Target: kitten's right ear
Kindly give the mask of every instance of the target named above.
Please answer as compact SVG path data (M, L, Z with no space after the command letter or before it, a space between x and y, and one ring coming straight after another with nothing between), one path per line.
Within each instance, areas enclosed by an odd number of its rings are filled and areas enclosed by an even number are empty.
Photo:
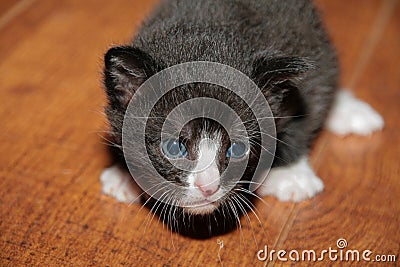
M144 52L136 48L127 46L113 47L105 54L105 62L104 81L108 98L112 107L122 107L126 108L128 104L135 92L145 80L157 72L157 66L152 58Z

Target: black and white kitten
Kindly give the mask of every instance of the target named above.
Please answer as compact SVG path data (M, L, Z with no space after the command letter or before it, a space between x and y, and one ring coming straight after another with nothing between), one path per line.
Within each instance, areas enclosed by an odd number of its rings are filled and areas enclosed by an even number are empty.
M323 189L323 183L315 174L309 164L307 156L314 139L325 123L332 108L328 123L330 129L340 134L356 133L367 134L383 127L383 119L366 104L353 97L350 93L342 91L336 92L338 84L338 65L336 55L314 6L310 0L283 1L279 0L204 0L200 1L168 0L162 2L145 22L130 45L111 48L105 56L105 85L109 102L106 111L111 127L113 142L121 147L123 120L128 104L138 87L150 77L163 69L183 62L200 61L217 62L231 66L249 76L259 87L270 106L274 117L277 135L276 152L272 168L265 182L257 191L259 196L272 195L283 201L299 201L312 197ZM227 192L223 172L230 159L250 152L248 165L241 181L250 181L260 152L260 134L253 134L258 127L257 122L241 100L231 92L213 85L197 83L179 87L165 95L152 111L160 118L166 117L177 105L191 98L208 97L223 101L241 115L247 129L252 129L250 149L239 141L230 140L223 128L217 122L204 118L191 121L181 131L182 139L170 141L166 144L160 144L160 131L163 120L149 120L146 143L151 159L158 171L165 179L187 187L187 194L176 196L179 201L197 201L205 203L197 207L184 208L167 206L159 209L157 205L164 205L150 199L149 204L166 213L174 212L173 223L170 216L160 216L176 230L181 231L179 226L188 225L187 218L192 218L191 231L208 235L225 231L213 221L233 219L250 207L251 193L247 191L248 183L241 182ZM139 201L138 196L142 193L126 170L122 159L120 163L105 170L101 176L103 191L125 202ZM165 159L178 151L184 157L191 158L201 165L203 161L212 161L211 165L202 172L179 171ZM212 140L218 146L211 146L207 140Z

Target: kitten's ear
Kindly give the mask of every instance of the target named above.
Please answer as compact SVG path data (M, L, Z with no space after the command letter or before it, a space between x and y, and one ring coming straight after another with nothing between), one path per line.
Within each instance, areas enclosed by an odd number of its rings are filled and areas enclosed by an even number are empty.
M122 46L111 48L105 55L105 69L104 73L105 77L105 84L108 97L110 104L114 107L126 107L136 90L148 78L157 72L157 66L151 57L144 52L134 47Z
M298 86L302 83L298 83L308 71L315 69L315 65L307 59L299 57L273 56L263 56L258 58L254 61L253 68L252 78L260 88L265 96L270 106L272 111L275 116L287 116L304 115L304 102L299 91L302 89Z
M262 87L269 84L278 84L289 80L302 78L303 75L311 70L315 69L316 67L312 62L305 58L299 57L277 56L261 56L254 61L253 66L253 76Z

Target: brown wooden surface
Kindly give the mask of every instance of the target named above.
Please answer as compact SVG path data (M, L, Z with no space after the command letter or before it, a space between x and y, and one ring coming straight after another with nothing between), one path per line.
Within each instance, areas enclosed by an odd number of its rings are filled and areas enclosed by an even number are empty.
M224 266L306 265L310 262L259 261L255 254L266 245L271 249L313 249L318 251L336 247L336 239L346 238L349 249L370 250L377 254L395 254L399 258L400 240L400 163L399 107L400 95L400 5L396 0L363 0L345 1L317 0L339 53L343 69L342 84L353 88L356 95L370 103L385 119L386 125L384 131L368 137L349 136L344 139L324 131L312 151L312 165L325 182L326 190L313 199L299 204L281 203L271 197L256 203L260 225L253 214L241 219L241 230L207 240L194 240L173 234L138 205L127 206L101 194L99 173L111 163L104 140L100 137L107 128L102 110L105 100L101 83L102 55L111 44L125 44L156 1L52 0L22 0L18 1L0 1L0 123L0 266L52 266L57 265L80 266L220 266L218 240L224 243L220 256ZM318 264L342 266L351 264L365 266L365 262L356 263L335 261L326 261ZM373 266L392 266L396 263L374 263Z

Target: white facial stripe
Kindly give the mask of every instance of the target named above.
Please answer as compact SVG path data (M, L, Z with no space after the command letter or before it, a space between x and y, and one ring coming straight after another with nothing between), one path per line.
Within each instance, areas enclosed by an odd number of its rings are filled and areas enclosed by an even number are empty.
M188 183L191 188L196 188L205 194L212 194L218 190L220 183L220 176L218 167L217 162L218 152L221 145L221 137L222 136L218 135L211 137L202 134L202 138L198 144L199 150L199 154L196 165L194 169L188 177Z
M213 163L204 170L200 172L197 173L194 182L195 185L205 196L214 194L219 188L220 182L220 176L218 168L216 162L214 161Z
M197 163L195 168L192 172L201 172L205 170L210 167L213 163L215 163L219 147L219 143L217 140L208 138L203 138L199 143L199 155Z

